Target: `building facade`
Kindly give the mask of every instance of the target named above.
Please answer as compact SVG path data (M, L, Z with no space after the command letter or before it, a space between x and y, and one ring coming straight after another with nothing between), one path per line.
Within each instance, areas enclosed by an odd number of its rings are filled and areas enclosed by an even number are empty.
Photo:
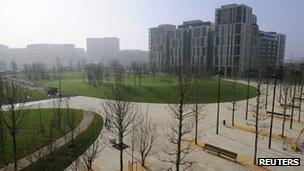
M223 71L226 76L230 76L233 72L244 73L250 67L254 67L254 65L258 65L259 53L259 38L257 20L256 16L252 12L252 8L245 5L230 4L222 6L216 10L215 15L214 53L213 60L214 72L219 70Z
M168 24L164 24L162 25L157 26L159 27L154 27L149 29L149 63L152 69L153 68L159 72L167 72L169 71L170 61L170 37L175 29L177 29L175 25Z
M85 50L81 48L76 48L74 44L31 44L24 48L10 48L6 46L0 46L0 61L6 61L6 65L8 66L9 65L11 61L15 61L17 64L21 66L26 63L32 63L39 62L44 63L48 65L54 65L58 59L63 63L70 63L70 61L75 61L73 62L79 61L85 57Z
M150 64L156 67L158 72L163 72L177 65L181 65L191 68L204 67L208 69L210 74L222 70L226 76L231 76L232 73L246 74L249 68L253 69L261 65L265 65L269 63L278 67L283 65L285 50L286 35L269 32L258 31L257 18L252 12L252 8L246 5L229 4L221 7L215 10L215 23L205 22L199 20L187 21L177 27L175 25L167 24L149 29L149 58Z
M105 38L87 38L86 43L87 56L92 60L103 61L101 62L107 63L111 61L112 59L116 58L118 54L120 49L119 44L119 39L117 38L111 37L107 37Z
M193 20L191 21L186 21L181 25L176 26L171 24L159 25L158 27L150 28L149 31L149 59L150 65L154 65L157 71L162 72L168 72L177 66L182 66L190 70L190 71L196 68L202 68L210 65L213 50L211 41L212 37L213 31L211 22L204 22L200 20Z
M194 20L190 21L186 21L182 23L184 24L178 26L178 28L174 30L170 36L170 67L178 66L182 66L189 69L191 71L197 70L199 68L205 68L209 66L212 59L212 52L213 52L212 44L210 39L212 38L212 26L211 22L204 22L200 20Z
M281 67L284 61L285 47L286 36L282 34L279 34L275 32L271 32L259 31L259 35L261 40L260 45L260 57L262 61L262 65L266 68L277 69Z

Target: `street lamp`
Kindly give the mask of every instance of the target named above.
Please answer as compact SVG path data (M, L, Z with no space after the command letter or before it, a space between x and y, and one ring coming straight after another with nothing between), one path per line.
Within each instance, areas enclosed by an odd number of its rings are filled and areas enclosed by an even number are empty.
M220 102L220 96L221 80L221 76L225 73L221 70L220 70L216 72L216 75L218 75L218 89L217 104L217 118L216 123L217 121L216 126L216 134L218 134L219 126L219 118Z
M245 119L249 118L248 117L248 113L249 99L249 94L250 84L251 78L252 70L250 67L246 70L248 78L247 83L247 93L246 106Z
M296 88L297 81L297 77L301 75L301 73L297 70L294 68L292 69L292 74L294 78L293 94L292 101L292 107L291 105L292 109L291 114L290 129L292 129L293 121L294 111L295 103L294 105L295 100Z
M265 108L267 111L268 103L268 94L269 84L270 78L269 80L270 75L270 71L272 71L272 68L269 64L267 67L267 74L266 78L267 76L266 87L266 97L265 102L266 100L265 104Z
M273 96L272 105L271 118L270 129L269 138L269 142L268 147L270 150L271 146L272 133L273 121L274 112L275 100L276 88L277 84L277 80L282 78L281 77L281 76L277 70L272 77L270 77L275 79L274 81Z

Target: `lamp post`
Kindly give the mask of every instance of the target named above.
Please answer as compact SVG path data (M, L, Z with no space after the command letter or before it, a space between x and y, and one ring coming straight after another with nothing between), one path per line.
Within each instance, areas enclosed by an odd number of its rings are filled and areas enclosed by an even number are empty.
M271 69L272 69L270 65L268 65L267 68L267 74L266 78L267 76L266 87L266 95L265 104L265 108L267 111L268 103L268 94L269 84L270 78L269 80L270 74Z
M297 76L301 75L300 74L300 72L294 69L293 68L293 72L292 74L294 78L293 94L292 99L292 105L291 118L290 125L290 129L292 129L293 121L294 112L294 108L295 102L294 104L295 100L296 88L297 80Z
M246 106L245 119L249 118L248 117L248 113L249 99L249 91L250 85L251 73L252 71L250 67L249 67L247 71L248 75L247 73L248 77L247 84L247 93Z
M302 80L303 82L302 77L302 73L299 74L301 74L300 79L299 85L300 87L300 91L299 95L300 93L299 98L299 109L298 122L302 121L301 120L301 112L302 98L303 89L303 85Z
M275 101L275 97L276 91L277 81L279 77L280 79L280 76L278 72L277 72L271 77L275 79L274 81L273 96L272 104L271 119L270 127L269 140L268 147L270 150L271 146L272 135L273 121L274 111Z
M220 95L221 81L221 77L223 73L224 75L223 71L219 70L216 74L218 75L218 89L217 104L217 113L216 128L216 134L218 134L219 128L219 118L220 102Z

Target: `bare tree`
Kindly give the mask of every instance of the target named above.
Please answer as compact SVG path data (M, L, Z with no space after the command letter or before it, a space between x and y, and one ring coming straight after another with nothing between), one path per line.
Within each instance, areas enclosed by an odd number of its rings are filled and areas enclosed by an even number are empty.
M232 92L231 90L232 99L231 104L232 102L232 107L230 108L232 112L231 115L231 120L232 126L234 126L235 120L235 112L240 106L238 104L236 94L237 94L236 87L238 83L238 76L239 76L237 72L238 71L233 70L235 71L232 71L232 76L233 80L232 85Z
M188 86L189 84L187 80L180 67L177 67L177 75L178 81L177 79L176 95L179 100L179 104L175 104L169 105L170 110L172 113L173 118L172 119L173 121L170 127L170 133L168 136L170 146L169 144L166 148L163 155L161 155L160 160L169 164L173 164L176 171L182 170L186 170L194 164L193 160L188 157L191 151L190 147L184 143L183 142L190 134L193 128L193 112L191 106L187 104L189 97Z
M255 129L255 136L254 155L254 164L256 164L257 156L258 140L259 136L260 128L266 128L266 125L260 125L260 121L262 120L266 120L269 116L261 116L262 105L263 107L264 105L264 99L261 98L264 93L262 92L264 91L262 88L263 79L263 75L261 66L260 65L257 69L256 80L256 88L257 92L256 101L255 105L254 105L252 110L254 114L253 116L255 119L255 125L254 123Z
M284 76L281 82L282 88L282 93L280 99L279 98L280 105L283 110L283 118L282 127L281 136L284 137L285 127L287 110L290 103L292 99L291 98L289 95L289 92L291 88L292 88L290 84L291 78L291 71L289 67L286 67L283 72L284 72Z
M13 73L16 78L16 72L17 74L18 67L17 63L13 60L11 62L11 70Z
M145 166L147 156L148 157L151 155L155 154L155 146L158 134L156 128L156 124L151 121L151 119L148 119L148 117L147 113L143 121L138 122L140 123L136 130L136 134L135 135L136 139L135 144L136 151L140 154L141 160L141 164L144 168Z
M37 129L38 131L38 133L44 133L45 131L45 126L43 121L41 108L40 103L38 108L39 120L39 124Z
M57 72L58 84L59 96L61 102L62 96L62 89L61 84L62 70L62 64L59 58L57 58L56 60L57 68Z
M0 160L3 161L4 155L4 132L3 119L3 115L2 117L3 113L2 108L4 101L4 87L3 76L1 72L0 74Z
M195 144L198 144L198 129L199 121L203 119L204 115L203 111L204 111L206 104L201 104L199 103L203 102L205 95L204 97L204 93L203 82L201 82L201 76L199 77L194 78L194 81L192 89L193 91L191 95L193 103L192 108L192 110L194 118L195 127L194 138Z
M105 147L106 146L102 144L98 141L100 140L96 140L82 155L81 157L80 157L85 166L86 166L87 170L91 170L92 168L92 164L94 161L100 154Z
M284 83L286 84L283 84L282 91L283 91L282 96L281 105L280 105L283 110L283 118L282 127L281 136L284 137L285 124L286 120L286 113L288 112L286 112L288 108L288 103L290 99L288 94L289 88L290 88L288 84Z
M152 74L152 75L154 79L157 71L156 62L151 62L149 66L150 71Z
M28 108L25 104L27 100L27 95L22 88L17 85L13 83L9 84L8 82L5 88L5 102L7 105L7 111L3 112L4 116L3 121L5 125L8 129L9 134L12 136L13 142L13 146L14 166L14 170L17 170L18 155L17 148L17 141L16 136L17 138L18 131L21 127L28 112L29 112Z
M18 164L20 168L24 168L32 164L38 160L43 158L46 154L48 154L47 148L37 148L37 147L32 145L32 142L28 142L26 145L26 149L25 147L26 153L27 155L23 158L26 160L19 160ZM38 142L38 147L43 147L46 142L45 142L41 141L43 142Z
M112 128L111 131L118 136L118 146L117 146L120 152L120 170L122 171L123 169L123 141L125 136L129 134L132 130L132 123L134 122L137 115L137 108L135 104L136 103L131 102L129 97L130 97L128 93L128 89L123 86L121 82L121 76L118 72L115 75L115 82L112 86L111 89L112 99L114 100L109 100L103 101L102 105L105 112L110 123Z
M141 87L142 85L142 79L147 69L147 65L145 63L141 62L138 62L136 61L131 63L131 68L130 66L133 76L133 81L135 86L136 84L136 77L138 77L139 86Z

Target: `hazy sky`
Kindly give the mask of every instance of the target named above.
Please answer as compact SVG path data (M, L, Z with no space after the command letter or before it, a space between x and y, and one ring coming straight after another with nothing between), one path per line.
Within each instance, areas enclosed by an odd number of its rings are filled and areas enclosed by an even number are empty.
M200 19L206 21L214 21L214 10L222 5L233 3L242 3L251 6L258 19L258 24L262 30L279 32L287 34L287 56L304 56L304 49L303 45L304 35L304 0L246 0L242 1L238 0L234 1L224 0L0 0L0 44L8 45L11 47L24 47L28 44L33 43L72 43L79 47L85 47L85 39L88 37L109 37L114 36L120 38L121 49L142 49L146 50L148 47L148 28L165 23L179 24L185 20Z

